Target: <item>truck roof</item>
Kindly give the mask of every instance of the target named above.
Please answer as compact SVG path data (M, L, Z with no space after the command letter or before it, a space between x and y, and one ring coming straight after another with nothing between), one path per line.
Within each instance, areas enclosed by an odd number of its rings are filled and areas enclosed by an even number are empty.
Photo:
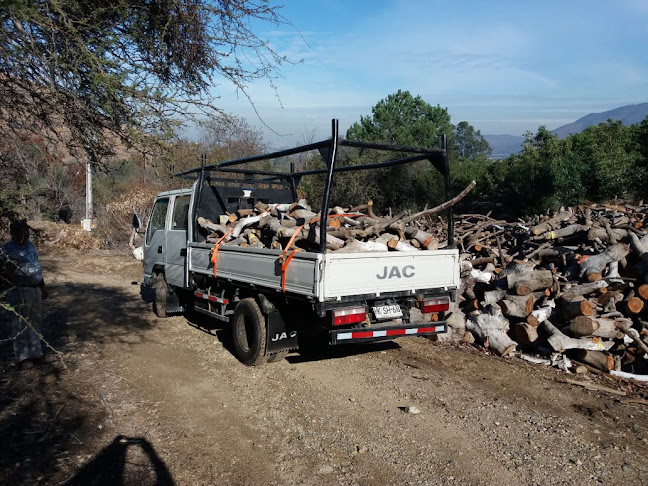
M175 195L190 194L191 194L192 189L190 188L183 188L181 189L177 189L165 191L158 193L157 198L163 197L167 197Z

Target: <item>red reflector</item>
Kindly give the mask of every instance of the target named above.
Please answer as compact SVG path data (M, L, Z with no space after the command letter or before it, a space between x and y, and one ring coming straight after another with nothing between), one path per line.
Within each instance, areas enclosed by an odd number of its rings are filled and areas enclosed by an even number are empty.
M366 311L365 307L353 307L355 308L338 309L333 311L333 325L342 325L355 323L362 322L366 319Z
M426 313L447 311L449 308L450 301L449 297L442 297L440 298L436 298L424 300L422 304L421 311L422 313Z

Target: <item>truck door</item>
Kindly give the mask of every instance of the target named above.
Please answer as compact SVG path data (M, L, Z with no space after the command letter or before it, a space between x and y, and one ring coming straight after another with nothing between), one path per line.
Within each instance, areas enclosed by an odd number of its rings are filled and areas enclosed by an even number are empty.
M186 287L185 278L185 269L187 250L188 212L190 201L190 195L179 195L174 197L170 222L166 235L166 248L164 252L165 264L165 273L167 284L179 287Z
M157 200L151 213L147 227L144 245L144 281L145 285L151 285L151 278L153 274L155 266L164 264L164 255L166 239L165 230L169 200L168 196Z

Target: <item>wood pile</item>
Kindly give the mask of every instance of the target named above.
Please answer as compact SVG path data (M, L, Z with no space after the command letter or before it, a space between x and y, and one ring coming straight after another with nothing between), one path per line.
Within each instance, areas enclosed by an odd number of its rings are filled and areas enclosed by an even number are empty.
M334 207L328 212L326 238L327 250L339 252L411 251L434 250L447 243L447 224L434 224L430 217L457 203L475 186L473 181L456 197L436 207L412 214L404 212L395 215L379 216L375 214L372 202L354 207ZM293 204L267 204L259 202L253 209L244 209L222 216L216 221L202 217L198 217L198 224L206 231L206 241L221 245L235 245L245 247L278 249L286 251L294 248L315 251L319 248L321 215L313 212L305 199Z
M558 353L575 363L606 372L623 370L641 374L647 373L646 360L648 349L648 206L620 205L596 205L560 211L553 215L510 222L497 220L488 216L468 214L456 217L456 233L462 261L462 284L457 312L466 318L464 331L457 325L465 341L476 341L504 357L517 351L554 357Z

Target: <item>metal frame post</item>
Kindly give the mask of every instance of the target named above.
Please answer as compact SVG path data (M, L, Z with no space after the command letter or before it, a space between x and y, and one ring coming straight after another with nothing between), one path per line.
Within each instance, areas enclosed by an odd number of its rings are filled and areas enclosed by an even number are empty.
M442 148L444 152L443 158L444 160L444 175L446 191L446 200L452 199L448 151L448 143L446 134L442 134ZM447 209L448 225L448 248L454 248L454 222L453 207L451 206Z
M320 253L325 253L326 251L327 221L331 188L333 175L336 160L339 131L339 123L338 119L332 119L332 134L327 163L327 176L325 188L324 198L322 206L320 222Z

